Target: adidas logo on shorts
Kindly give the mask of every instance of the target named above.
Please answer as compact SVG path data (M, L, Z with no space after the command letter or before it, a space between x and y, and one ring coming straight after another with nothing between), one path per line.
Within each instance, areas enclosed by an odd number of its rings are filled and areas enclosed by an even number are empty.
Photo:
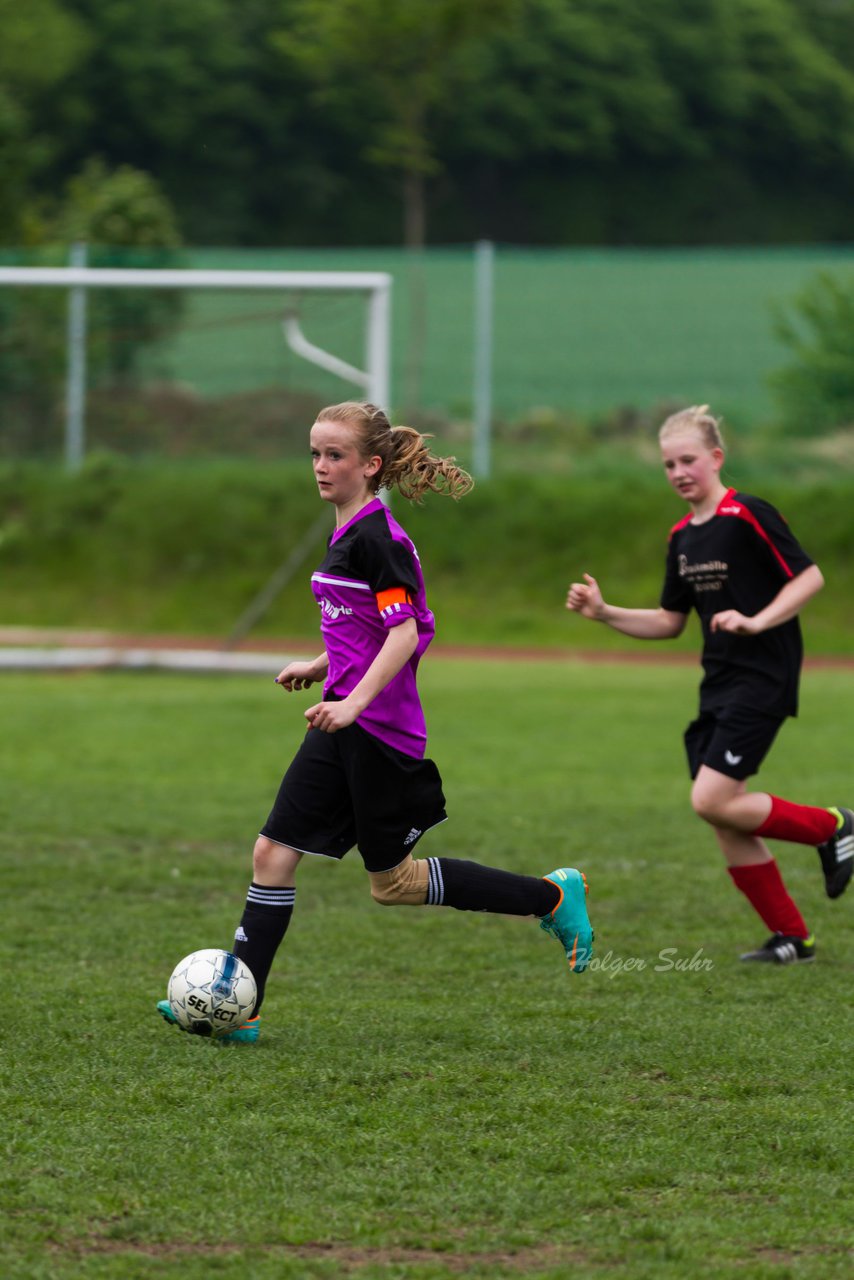
M405 848L413 843L422 833L421 829L412 828L403 843Z

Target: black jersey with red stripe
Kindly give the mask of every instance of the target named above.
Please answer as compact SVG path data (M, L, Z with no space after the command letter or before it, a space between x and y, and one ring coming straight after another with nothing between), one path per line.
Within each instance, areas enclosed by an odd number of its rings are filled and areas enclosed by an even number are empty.
M695 525L690 514L671 529L661 606L670 611L687 613L696 608L702 626L704 678L700 690L700 709L716 710L737 703L778 717L797 714L799 676L803 653L800 625L796 618L753 637L710 630L712 615L731 608L751 617L768 605L788 582L813 564L778 511L765 500L729 489L711 518Z

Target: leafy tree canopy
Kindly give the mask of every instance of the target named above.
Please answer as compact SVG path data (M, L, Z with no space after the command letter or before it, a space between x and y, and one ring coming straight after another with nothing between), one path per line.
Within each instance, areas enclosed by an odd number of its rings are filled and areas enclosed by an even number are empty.
M23 234L27 210L46 206L92 156L153 173L178 210L189 240L279 243L394 237L400 219L388 210L394 191L425 211L439 190L460 209L474 206L481 166L493 166L498 192L536 175L546 199L571 174L596 171L608 191L621 191L631 170L636 194L651 203L663 173L724 188L751 187L757 205L784 227L787 210L799 210L798 226L825 236L824 226L844 227L854 191L854 4L847 0L604 0L216 0L0 0L0 239ZM822 202L808 200L808 182L821 177Z
M723 150L741 152L810 150L814 159L854 155L854 70L823 45L789 0L646 0L642 6L628 6L618 0L519 0L512 28L497 33L455 69L459 92L447 99L465 102L466 111L449 111L449 137L460 150L479 150L510 158L537 152L605 160L629 151L650 155L710 157Z
M28 194L60 146L53 130L39 129L35 122L35 109L51 89L65 82L69 74L84 56L88 41L86 27L58 0L29 0L25 5L16 0L0 0L0 171L0 242L10 243L23 234Z

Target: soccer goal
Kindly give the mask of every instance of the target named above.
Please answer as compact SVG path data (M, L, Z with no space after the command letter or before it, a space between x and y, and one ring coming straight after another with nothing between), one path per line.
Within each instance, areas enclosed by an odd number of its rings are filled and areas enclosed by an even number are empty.
M0 267L0 307L5 337L0 343L0 364L10 399L2 416L23 443L41 434L42 450L49 452L58 428L68 468L79 468L89 445L141 452L252 452L256 443L262 456L273 456L289 412L299 423L303 448L305 418L327 399L346 398L345 382L360 396L388 408L390 401L390 322L392 277L384 272L178 269L80 266L57 267Z

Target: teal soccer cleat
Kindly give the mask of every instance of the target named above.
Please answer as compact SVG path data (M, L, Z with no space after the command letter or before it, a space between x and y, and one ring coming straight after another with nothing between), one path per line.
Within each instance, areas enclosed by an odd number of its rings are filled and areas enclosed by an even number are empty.
M169 1023L175 1025L180 1025L172 1010L171 1006L168 1000L161 1000L157 1002L157 1010L164 1019Z
M241 1026L223 1036L218 1038L218 1042L225 1043L256 1043L260 1035L260 1015L256 1015Z
M543 878L554 883L561 893L560 900L551 913L540 920L540 928L554 935L564 947L570 970L575 973L581 973L586 969L591 958L594 935L587 912L586 899L589 889L586 878L582 872L572 868L561 868L550 873Z
M224 1035L214 1038L220 1043L254 1043L258 1041L260 1033L260 1015L255 1015L243 1025ZM168 1023L178 1026L181 1030L185 1030L178 1021L168 1000L157 1001L157 1011Z

